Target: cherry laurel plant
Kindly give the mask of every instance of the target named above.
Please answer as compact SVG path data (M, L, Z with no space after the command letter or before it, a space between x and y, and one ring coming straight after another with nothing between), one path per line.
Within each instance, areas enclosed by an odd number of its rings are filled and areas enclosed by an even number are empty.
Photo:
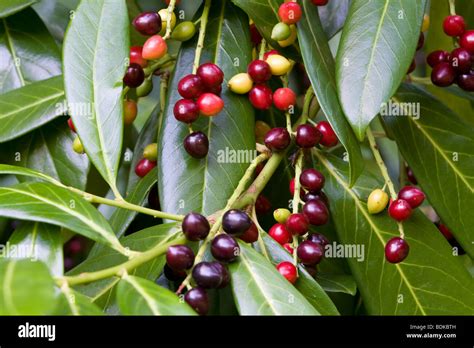
M40 0L31 8L31 0L1 2L0 167L0 315L114 315L438 315L474 314L474 88L474 14L466 2L451 0L428 1L304 0L173 0L157 2L115 0L71 1L68 9L54 1Z

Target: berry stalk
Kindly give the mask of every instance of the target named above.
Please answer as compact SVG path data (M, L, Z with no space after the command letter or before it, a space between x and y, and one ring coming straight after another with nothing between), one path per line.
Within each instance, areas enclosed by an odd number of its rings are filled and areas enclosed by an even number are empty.
M167 9L168 14L167 19L167 23L165 37L164 35L163 39L166 40L170 37L172 29L171 26L172 13L173 14L176 2L176 0L171 0Z
M203 47L204 47L204 42L209 13L211 4L211 0L206 0L203 11L200 21L200 27L198 41L196 49L194 62L193 65L193 69L192 74L196 74L197 70L199 66L201 56Z

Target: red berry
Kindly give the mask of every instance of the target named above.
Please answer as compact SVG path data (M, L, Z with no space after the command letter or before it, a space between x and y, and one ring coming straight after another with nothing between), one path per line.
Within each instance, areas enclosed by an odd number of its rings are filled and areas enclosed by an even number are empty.
M67 122L69 127L71 130L72 131L75 133L76 133L76 130L72 120L72 118L69 118Z
M321 262L324 254L324 250L322 246L309 240L306 240L299 245L297 249L297 255L301 262L305 265L313 266Z
M300 182L303 187L308 190L312 192L319 192L323 187L325 182L325 178L323 174L317 170L312 168L308 169L306 169L301 173L300 178Z
M299 147L304 148L309 148L313 147L318 144L321 139L321 133L313 126L308 124L298 125L296 132L296 143Z
M467 91L472 92L474 91L474 73L471 72L470 74L463 74L458 76L456 80L456 82L460 88Z
M255 204L256 213L259 215L264 215L268 213L271 209L272 206L271 203L268 198L261 194L257 197Z
M449 62L449 52L441 50L437 50L432 52L427 56L427 62L429 66L433 68L434 67L440 63L445 62Z
M270 65L266 62L262 60L253 60L248 66L248 67L247 71L251 78L256 84L260 84L264 83L270 79L272 75Z
M467 50L472 54L474 54L474 30L467 30L462 36L460 40L460 43L461 47Z
M166 41L159 35L155 35L151 37L144 43L142 53L143 58L149 60L156 60L162 58L166 54L168 49Z
M292 238L290 233L286 228L284 224L278 223L271 227L268 233L271 237L281 245L282 245L289 242Z
M312 4L316 5L317 6L325 6L328 2L328 0L311 0Z
M431 75L431 79L433 83L434 84L441 87L446 87L450 85L454 82L456 75L454 70L451 66L450 63L440 63L433 68Z
M286 149L289 145L291 141L290 135L286 129L281 127L276 127L267 132L264 140L265 144L270 150L278 152Z
M145 158L142 158L137 164L135 168L135 172L137 176L142 177L146 176L152 169L156 167L157 163L156 161L151 161Z
M259 234L258 229L255 223L252 222L250 228L241 235L238 238L246 242L247 243L252 243L257 241L258 239Z
M202 215L194 212L191 212L186 215L183 220L182 225L182 230L188 240L193 241L197 241L205 239L209 233L210 229L210 225L208 220Z
M294 252L294 249L290 243L285 243L284 245L283 243L283 248L286 250L291 254L295 253Z
M130 63L138 64L139 65L143 68L144 68L148 65L148 61L143 58L142 53L143 47L141 46L132 46L130 49Z
M266 61L266 60L268 57L268 56L276 54L276 55L280 55L280 52L274 49L271 50L264 53L263 59Z
M308 220L304 214L300 213L294 213L289 216L286 222L286 228L291 234L296 235L304 235L309 229L309 224Z
M280 263L276 266L276 267L279 273L284 277L291 283L294 284L296 281L298 277L296 267L290 262L284 261Z
M451 240L454 237L452 233L447 226L441 223L439 223L437 227L438 227L439 230L447 240Z
M322 137L320 141L320 144L327 147L332 147L338 144L338 140L337 136L329 122L325 121L320 121L317 125L316 127L320 133L321 133Z
M189 99L181 99L176 102L174 106L173 111L175 117L178 121L186 123L191 123L195 121L199 116L199 109L197 105L193 100Z
M250 31L251 39L252 43L256 46L260 44L262 40L262 37L255 25L256 24L251 24L250 27Z
M306 217L311 224L316 226L323 225L327 223L329 219L329 212L326 205L322 201L314 200L310 200L304 204L303 208L303 212Z
M391 217L397 221L403 221L407 219L411 216L412 212L412 209L410 205L406 200L402 199L398 199L394 201L389 205L389 207L388 212Z
M398 198L407 201L411 208L414 209L421 205L423 202L425 198L425 194L418 188L413 186L405 186L400 190L398 194Z
M208 87L206 86L204 90L206 92L214 94L218 96L220 96L222 91L222 85L215 85L217 86Z
M471 68L471 55L466 49L462 48L455 48L451 53L450 58L450 62L453 69L459 73L469 73Z
M387 261L391 263L398 263L404 260L408 256L409 250L409 245L405 240L398 237L394 237L388 241L385 247L385 256Z
M450 15L445 18L443 22L443 29L445 33L449 36L460 36L464 33L465 29L465 22L463 17L458 15Z
M145 78L145 75L143 69L140 65L132 63L133 64L130 64L123 79L124 84L132 88L136 88L142 84Z
M256 85L250 90L249 95L249 99L251 103L256 109L265 110L269 109L271 107L272 103L272 92L270 88L264 85Z
M140 14L134 19L132 23L136 30L143 35L148 36L154 35L160 32L162 28L162 20L160 16L157 12L153 12L144 12Z
M202 83L207 87L212 87L216 86L221 85L224 79L224 74L220 68L216 64L210 63L206 63L199 66L197 70L197 74L201 79Z
M198 159L203 158L207 155L209 148L209 141L207 136L203 133L199 131L194 132L189 134L185 137L184 142L184 146L187 153L193 157Z
M273 102L275 106L276 107L280 110L286 111L288 110L296 104L296 94L289 88L279 88L274 92L273 97Z
M181 271L189 269L193 266L195 257L193 250L189 247L185 245L174 245L169 247L168 248L166 254L166 262L170 268L176 271Z
M214 116L221 112L224 107L224 101L218 96L214 94L210 93L204 93L199 97L197 101L197 105L201 114L205 116Z
M194 74L190 74L185 76L179 81L178 86L178 91L181 96L186 99L191 99L198 98L203 92L204 86L199 76Z
M302 10L299 4L295 2L288 2L280 5L278 12L279 17L282 22L291 25L289 24L294 24L298 22L301 18L302 16Z

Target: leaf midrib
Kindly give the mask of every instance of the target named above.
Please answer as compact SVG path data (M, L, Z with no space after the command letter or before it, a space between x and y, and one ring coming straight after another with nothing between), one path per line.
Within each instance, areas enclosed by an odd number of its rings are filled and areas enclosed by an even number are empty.
M127 276L122 279L127 282L141 295L154 315L160 315L159 309L157 307L153 298L148 293L146 289L144 288L133 279L132 280L132 276Z
M313 152L330 173L352 197L356 206L362 213L383 246L385 242L380 234L380 230L372 221L367 213L361 205L359 199L356 194L352 191L344 180L334 171L332 166L327 160L324 156L322 156L317 150ZM399 273L402 280L410 292L417 306L420 310L423 315L427 315L419 300L414 291L410 282L409 282L399 264L394 264L394 265Z
M14 66L18 76L20 78L20 82L22 86L25 86L26 84L24 77L19 65L17 62L18 57L11 37L10 30L6 21L6 19L2 19L3 24L5 29L5 34L9 48L10 51L12 55L13 61Z
M34 102L13 110L10 112L4 114L0 114L0 119L6 118L29 109L33 108L42 104L44 104L51 100L61 98L59 97L64 96L64 91L60 91L59 93L53 94L38 101Z

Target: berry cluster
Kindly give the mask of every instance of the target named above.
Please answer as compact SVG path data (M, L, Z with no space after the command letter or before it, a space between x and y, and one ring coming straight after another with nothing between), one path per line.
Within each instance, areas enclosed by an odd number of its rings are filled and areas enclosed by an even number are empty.
M185 301L201 315L205 315L210 307L206 289L220 289L226 287L230 281L230 275L226 265L236 260L240 254L240 248L235 238L239 238L244 241L250 243L255 242L258 238L258 231L256 226L244 211L232 209L224 213L222 220L222 228L225 233L218 234L212 239L210 249L212 255L216 261L202 261L195 264L195 256L193 250L187 245L175 245L168 248L166 256L165 276L170 280L182 280L187 276L187 272L191 271L192 278L197 286L186 293L184 297ZM209 221L201 214L190 212L184 218L182 224L182 230L188 241L202 241L209 235L210 229Z
M146 176L152 169L156 167L157 163L157 153L158 149L157 147L157 143L151 143L145 147L143 153L143 157L137 164L135 168L135 172L137 176L142 177Z
M293 107L296 103L296 95L290 88L278 88L274 94L267 84L273 75L278 76L286 74L291 68L291 64L289 60L277 53L277 51L273 50L266 53L263 60L259 59L252 61L248 66L247 73L240 73L232 77L227 85L232 92L239 94L248 94L250 102L256 109L263 110L267 110L274 104L280 110L286 111Z
M189 124L191 124L198 119L199 115L210 117L217 115L224 107L224 101L219 97L222 90L222 83L224 79L224 74L220 68L215 64L209 62L201 65L198 68L196 74L190 74L183 77L178 84L178 91L182 98L175 103L173 111L176 120ZM203 158L208 154L209 142L207 137L203 132L195 131L187 135L184 141L184 146L189 155L195 158Z
M302 15L302 10L300 5L296 2L286 2L281 4L278 11L278 15L281 21L275 25L272 30L271 38L276 41L282 47L286 47L292 45L295 41L297 37L297 32L295 24L301 19Z
M398 222L406 221L412 214L414 209L415 209L421 205L425 199L425 194L418 188L414 186L404 186L399 192L396 200L394 200L389 203L389 198L387 193L380 189L373 190L368 198L367 207L370 214L377 214L383 211L386 207L389 204L388 212L389 216ZM385 247L385 254L387 261L394 263L398 263L402 261L408 256L409 248L408 243L400 237L394 237L388 241Z
M449 36L457 38L460 46L450 52L442 50L437 50L430 53L427 57L427 62L432 68L431 79L432 83L440 87L446 87L455 83L461 88L467 91L474 91L474 30L466 30L466 25L463 17L458 15L450 15L445 18L443 24L444 32Z

